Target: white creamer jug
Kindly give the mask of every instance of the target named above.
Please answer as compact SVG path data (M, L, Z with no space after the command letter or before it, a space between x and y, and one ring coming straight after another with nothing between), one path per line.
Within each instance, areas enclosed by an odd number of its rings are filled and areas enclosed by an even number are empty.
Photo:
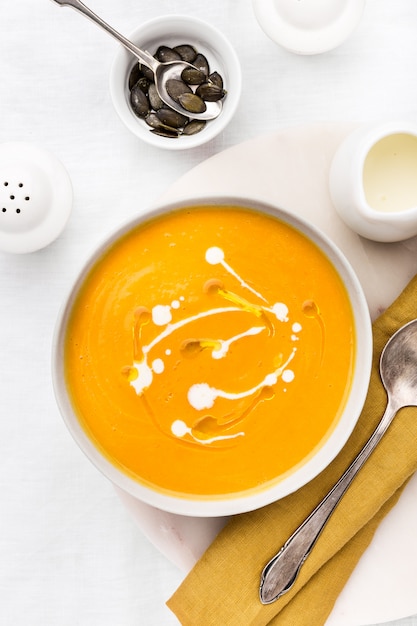
M362 236L376 241L387 242L400 241L417 235L417 125L410 122L392 121L361 127L349 135L341 144L335 154L331 164L329 180L331 198L336 210L348 226Z

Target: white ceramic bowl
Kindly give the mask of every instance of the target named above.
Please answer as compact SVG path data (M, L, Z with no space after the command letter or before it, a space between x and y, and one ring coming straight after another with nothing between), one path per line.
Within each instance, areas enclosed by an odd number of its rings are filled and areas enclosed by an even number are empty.
M127 128L139 138L154 146L170 150L182 150L196 147L208 142L225 129L236 111L241 96L241 69L238 57L229 41L217 28L210 24L193 17L177 15L165 15L144 23L133 31L128 38L139 47L148 51L153 55L160 45L174 46L186 43L192 45L208 59L211 71L218 71L223 78L227 94L224 99L222 111L217 118L208 122L203 130L194 135L177 137L173 139L159 136L151 132L149 126L132 112L129 100L128 79L136 60L125 48L121 47L115 57L110 76L110 91L115 109Z
M329 185L332 201L340 216L350 228L362 236L375 241L390 242L404 240L417 235L417 184L416 180L417 160L417 124L398 120L378 123L361 126L347 136L338 148L332 160L329 176Z
M357 26L361 18L365 4L365 0L312 0L306 2L294 0L253 0L253 6L256 17L262 29L273 41L290 51L295 53L308 55L322 53L337 47L344 42Z
M53 382L58 405L68 428L76 442L97 468L117 486L145 503L176 514L205 517L230 515L262 507L296 490L308 482L326 467L344 445L356 424L367 393L372 359L372 333L368 307L360 284L350 265L336 246L316 228L298 217L268 204L235 197L197 198L186 202L160 206L124 225L107 239L88 260L76 280L67 298L57 323L53 349ZM241 206L271 215L301 231L327 255L346 287L353 311L356 341L356 357L349 396L339 421L317 452L271 487L235 494L230 499L225 496L198 498L181 494L177 497L145 486L115 467L99 450L89 438L77 419L66 386L64 370L64 347L67 325L73 304L88 272L106 250L132 229L153 217L161 216L179 208L204 205Z

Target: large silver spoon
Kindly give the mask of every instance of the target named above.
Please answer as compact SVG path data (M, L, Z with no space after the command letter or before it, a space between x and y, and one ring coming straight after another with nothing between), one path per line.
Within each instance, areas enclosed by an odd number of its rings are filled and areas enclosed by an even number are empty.
M311 552L326 524L356 475L377 445L388 428L399 409L406 406L417 406L417 319L399 329L388 341L381 355L380 362L380 375L388 396L388 402L384 414L374 432L355 459L331 490L292 535L277 554L268 562L261 574L260 599L263 604L269 604L275 601L292 587L304 562Z
M222 109L222 104L221 100L214 102L206 102L206 110L201 113L194 113L190 114L168 94L166 87L167 81L171 79L181 79L181 74L185 68L193 67L191 64L184 61L160 62L156 59L147 51L140 49L104 21L79 0L51 0L61 6L70 6L94 22L117 40L142 63L152 70L154 75L156 89L162 101L170 107L183 115L188 115L194 119L203 120L210 120L218 117Z

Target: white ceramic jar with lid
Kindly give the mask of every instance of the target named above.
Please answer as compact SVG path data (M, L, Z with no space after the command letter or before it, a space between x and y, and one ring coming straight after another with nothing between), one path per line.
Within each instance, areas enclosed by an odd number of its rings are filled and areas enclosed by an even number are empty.
M356 28L362 16L366 0L253 0L254 13L262 29L273 41L292 52L300 54L316 54L325 52L342 44Z
M329 178L330 195L337 212L349 227L362 236L375 241L390 242L403 240L417 235L417 124L404 121L390 121L361 126L346 137L337 150L332 161Z

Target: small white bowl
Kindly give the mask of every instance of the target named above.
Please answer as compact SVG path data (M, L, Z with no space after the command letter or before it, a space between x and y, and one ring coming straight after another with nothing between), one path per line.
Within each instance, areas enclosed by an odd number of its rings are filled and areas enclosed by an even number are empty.
M137 61L134 56L121 46L113 63L110 76L110 91L115 109L127 128L139 138L154 146L170 150L180 150L192 148L206 143L223 131L232 118L237 108L241 93L241 69L239 60L234 49L226 37L216 28L210 24L193 17L176 15L165 15L142 24L133 31L128 38L139 47L148 51L153 55L161 44L171 47L182 44L191 44L208 59L211 71L217 71L222 76L227 94L224 99L222 112L217 118L208 122L203 130L194 135L175 138L162 137L152 133L150 127L133 113L129 100L128 78L133 67Z
M343 43L357 26L362 16L365 0L310 0L305 2L298 0L253 0L253 6L256 18L264 32L276 43L294 53L309 55L322 53L334 48Z
M352 268L341 252L324 234L304 220L269 204L237 197L220 197L216 198L197 198L189 201L159 206L129 222L112 234L93 254L77 277L57 322L54 339L52 372L56 399L65 422L75 441L94 465L111 481L125 492L152 506L177 514L201 517L226 516L252 510L266 505L296 490L308 482L326 467L341 450L355 426L367 394L372 358L372 332L368 307L360 284ZM240 206L272 216L288 224L305 235L327 256L343 282L348 294L354 318L356 355L349 394L337 424L319 448L299 467L271 486L225 496L195 497L181 493L177 495L163 492L141 483L114 465L110 461L88 436L77 417L66 384L64 361L64 350L68 321L75 301L90 270L106 251L133 229L153 218L168 215L179 208L204 205Z
M330 194L335 208L340 216L350 228L365 238L382 242L393 242L407 239L417 234L417 125L409 122L399 121L391 121L362 126L349 134L336 151L332 161L329 177Z

